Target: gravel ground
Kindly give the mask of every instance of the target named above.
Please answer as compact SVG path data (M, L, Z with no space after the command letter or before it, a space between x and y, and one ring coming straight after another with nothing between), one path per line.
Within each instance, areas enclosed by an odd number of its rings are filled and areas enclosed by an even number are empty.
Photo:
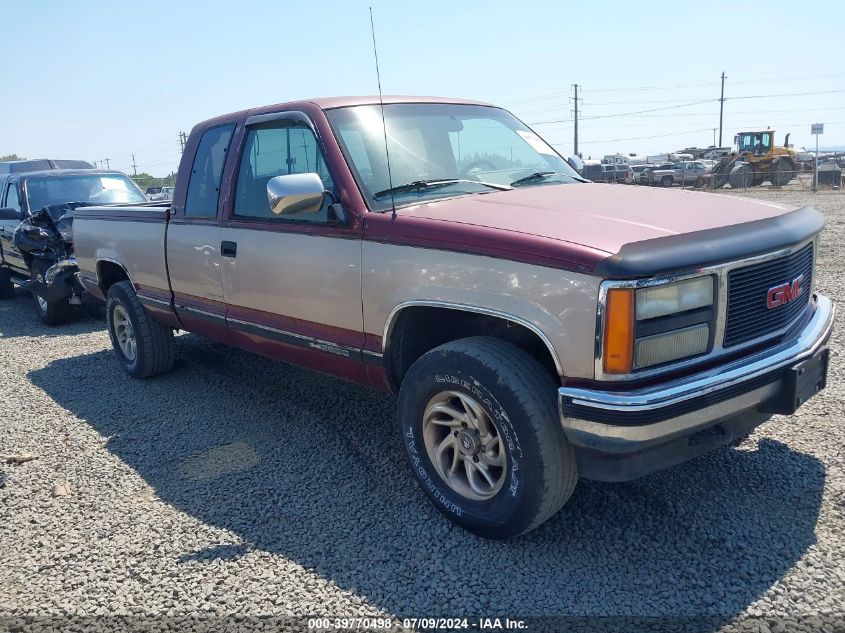
M305 621L284 616L559 616L564 619L531 620L532 628L581 628L834 631L845 625L845 450L842 317L833 336L829 388L790 419L775 417L737 449L722 449L685 465L627 484L580 483L566 508L536 532L507 543L483 541L451 525L416 491L396 436L392 398L326 377L243 353L188 334L177 337L178 361L173 373L151 381L132 381L117 368L102 323L92 318L48 330L37 321L26 297L0 303L0 455L34 453L38 459L21 464L0 463L0 629L43 625L188 630L231 627L305 628ZM845 297L845 194L758 191L752 194L793 204L813 204L828 216L819 259L818 288L834 297Z

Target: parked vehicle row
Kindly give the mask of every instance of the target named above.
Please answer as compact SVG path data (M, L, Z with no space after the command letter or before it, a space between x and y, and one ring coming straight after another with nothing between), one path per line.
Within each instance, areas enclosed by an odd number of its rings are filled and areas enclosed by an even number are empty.
M74 211L86 205L141 203L147 201L142 192L126 175L119 172L89 169L65 169L56 168L45 171L15 172L6 177L0 189L0 297L8 298L14 295L14 284L19 284L32 292L34 309L44 323L53 325L66 321L74 315L74 306L81 305L85 294L76 277L76 261L73 255L73 237L72 226Z
M153 187L146 187L145 194L149 201L160 201L171 200L173 197L174 187L170 186L162 186L160 187L157 186Z
M579 477L607 481L628 480L665 468L741 438L774 414L790 414L825 386L834 304L812 289L821 215L809 207L795 210L734 197L694 196L642 187L625 190L584 180L541 138L505 110L471 101L412 97L386 99L338 98L288 103L232 113L196 125L186 143L172 203L75 208L73 234L81 286L105 301L108 330L119 366L134 378L148 378L170 370L175 360L174 330L187 330L228 344L398 394L399 438L421 489L442 513L467 529L491 538L507 538L534 529L564 506Z
M609 183L622 183L629 184L634 182L634 173L632 169L628 164L620 163L613 163L613 164L593 162L588 162L584 166L581 173L584 177L594 182Z
M675 184L692 185L696 183L699 177L704 175L708 171L706 165L701 161L683 161L669 165L658 166L653 168L647 168L643 172L648 185L658 185L664 187L670 187Z

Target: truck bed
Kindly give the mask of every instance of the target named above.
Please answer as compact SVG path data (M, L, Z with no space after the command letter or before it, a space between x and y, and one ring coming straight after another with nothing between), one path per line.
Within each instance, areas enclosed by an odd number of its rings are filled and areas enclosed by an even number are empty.
M165 237L170 208L169 200L138 205L95 206L78 209L74 216L74 247L81 278L95 283L98 278L97 262L111 262L124 268L137 288L145 288L168 292L169 287L166 268ZM84 224L84 230L79 229Z

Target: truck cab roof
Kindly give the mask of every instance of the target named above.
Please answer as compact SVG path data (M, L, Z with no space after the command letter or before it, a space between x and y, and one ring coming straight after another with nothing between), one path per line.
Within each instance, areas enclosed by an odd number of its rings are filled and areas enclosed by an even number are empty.
M27 160L7 161L0 162L0 175L4 174L19 173L37 171L59 169L85 169L89 170L94 169L94 166L86 161L71 159L25 159Z

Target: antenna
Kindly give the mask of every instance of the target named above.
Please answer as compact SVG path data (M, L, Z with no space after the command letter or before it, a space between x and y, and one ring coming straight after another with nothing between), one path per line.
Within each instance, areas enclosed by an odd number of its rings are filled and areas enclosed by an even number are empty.
M384 139L388 174L388 184L391 191L391 197L392 215L395 220L396 215L396 211L389 154L388 142L384 110L384 105L381 85L375 34L374 30L373 13L371 5L369 9L370 14L371 30L373 42L373 47L377 77L381 114L383 126Z

